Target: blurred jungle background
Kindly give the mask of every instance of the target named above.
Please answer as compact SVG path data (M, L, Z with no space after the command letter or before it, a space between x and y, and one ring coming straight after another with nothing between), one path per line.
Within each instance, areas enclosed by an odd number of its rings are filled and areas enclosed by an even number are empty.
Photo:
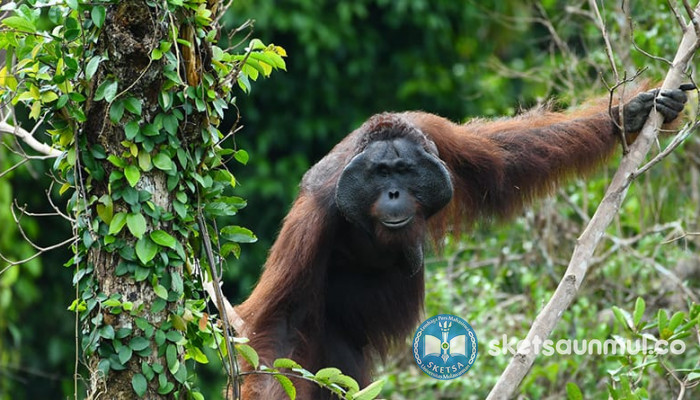
M552 99L559 108L574 107L592 97L606 98L615 80L592 1L316 0L236 0L224 24L230 30L253 18L254 36L287 49L287 70L255 83L250 94L239 94L236 105L243 125L235 141L251 155L247 167L234 166L240 184L236 194L247 199L248 207L235 217L238 224L253 229L260 241L244 247L240 259L229 259L223 290L233 302L242 302L255 284L268 249L296 192L303 173L339 140L373 114L383 111L421 109L461 122L470 118L509 116ZM687 344L684 354L644 356L568 355L540 356L520 388L521 398L612 398L692 398L700 393L698 307L694 305L700 296L700 237L700 139L693 133L683 146L638 179L599 249L579 295L554 332L552 339L679 338ZM448 238L440 254L432 253L426 261L426 316L442 313L456 314L470 322L480 340L479 358L468 373L453 381L437 381L423 374L414 364L409 343L383 363L378 377L388 380L381 396L392 399L483 399L510 360L510 355L489 355L489 342L507 337L524 338L532 321L558 284L577 239L601 199L617 160L587 182L576 181L508 224L480 224L470 235ZM59 399L72 395L75 342L75 318L67 309L75 296L71 271L62 266L71 256L66 247L6 270L0 275L0 399ZM643 68L640 79L662 80L682 32L666 0L597 2L609 36L619 73L630 78ZM0 253L17 260L34 253L16 227L11 210L24 205L38 213L51 208L45 196L51 164L32 160L0 179ZM21 222L28 235L40 245L51 245L70 236L69 225L58 219L40 218ZM218 399L225 381L215 362L199 370L208 398ZM5 145L0 148L0 172L8 169L18 161ZM694 114L698 98L691 95L690 112ZM12 139L6 135L0 141L11 146Z

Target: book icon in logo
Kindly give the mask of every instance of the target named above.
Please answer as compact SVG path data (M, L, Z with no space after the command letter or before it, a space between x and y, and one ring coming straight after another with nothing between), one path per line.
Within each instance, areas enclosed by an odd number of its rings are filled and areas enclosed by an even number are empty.
M465 373L474 363L478 349L478 344L475 333L469 324L462 319L450 314L441 314L430 318L422 323L416 332L413 343L414 357L418 366L427 374L438 379L453 379Z

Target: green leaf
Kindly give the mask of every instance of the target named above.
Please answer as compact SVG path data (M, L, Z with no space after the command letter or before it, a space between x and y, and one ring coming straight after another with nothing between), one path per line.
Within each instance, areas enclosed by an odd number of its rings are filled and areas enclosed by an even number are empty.
M172 135L175 136L177 133L179 125L179 122L176 116L175 116L171 114L166 116L163 119L163 126L166 131Z
M126 162L121 158L113 154L107 157L107 160L115 166L121 168L125 168L126 166Z
M172 273L171 271L171 290L179 295L183 293L184 291L184 283L181 276L177 273L173 271Z
M635 327L639 327L642 318L645 310L645 302L643 298L642 297L638 297L636 301L635 306L633 313L633 323Z
M155 332L154 338L156 345L161 346L165 343L166 339L165 334L166 333L161 330L160 329ZM161 301L163 300L158 299Z
M279 374L275 374L274 377L280 384L289 398L291 400L296 400L296 389L293 384L291 380L286 376Z
M131 349L135 351L139 351L143 350L149 346L150 342L145 338L140 336L137 336L132 338L129 342L129 346Z
M613 305L612 310L617 320L626 328L631 329L633 328L632 321L631 317L628 312L618 307L614 306Z
M691 372L686 377L688 382L691 382L700 379L700 372Z
M109 340L114 339L115 335L115 333L114 328L110 325L104 325L99 329L99 333L101 337Z
M204 210L206 213L212 216L231 216L236 215L239 209L245 207L246 203L242 198L236 197L223 196L214 201L209 203L205 205Z
M151 54L152 61L153 60L160 60L163 56L163 52L158 48L154 48Z
M246 344L236 344L235 347L238 352L253 368L253 369L257 369L259 365L259 357L256 351L250 346Z
M154 372L160 374L161 374L164 372L164 368L163 367L160 363L156 362L151 366Z
M375 399L381 392L381 390L385 382L384 380L381 380L373 382L366 387L358 392L353 396L353 400L368 400Z
M105 20L106 12L105 8L103 6L99 5L94 5L91 11L91 18L93 22L98 28L102 28L103 25Z
M136 326L140 329L144 331L145 331L151 328L152 327L148 321L148 320L145 319L141 317L136 317L135 320Z
M175 330L171 330L166 333L166 339L176 344L182 340L183 338L182 334Z
M120 307L122 303L121 302L119 299L115 298L111 298L106 300L102 303L103 307Z
M120 122L122 117L123 117L125 107L124 106L124 102L120 101L115 101L111 106L109 112L109 116L111 121L116 124Z
M674 313L674 314L671 318L668 325L668 329L672 332L675 332L676 328L682 323L685 317L685 313L679 311L679 312Z
M110 224L112 220L113 216L113 203L111 197L108 195L103 195L99 200L99 202L96 207L97 213L98 215L105 223Z
M130 97L125 100L125 106L128 111L133 114L141 116L142 112L142 105L140 100L134 97Z
M233 253L237 260L240 256L241 252L241 248L239 244L238 243L226 242L228 243L224 243L221 247L221 256L226 258L229 254Z
M195 360L197 363L204 364L208 364L209 362L208 357L198 348L193 346L189 346L186 352L186 358L190 358Z
M141 175L139 169L139 168L134 165L129 165L124 169L124 174L128 182L131 187L135 187L139 180Z
M146 280L151 274L151 270L148 268L138 265L135 267L134 276L134 280L137 282L141 282Z
M164 171L168 171L174 169L174 163L168 155L164 153L159 153L154 157L152 159L153 165L157 168Z
M176 201L173 202L173 208L179 217L184 218L186 217L187 213L187 207L185 203L176 200Z
M173 100L171 93L169 92L162 91L160 93L158 101L164 111L168 111L170 108L172 104Z
M335 376L330 379L330 383L339 385L347 389L349 393L356 393L359 389L359 385L356 380L349 376L344 374L340 374Z
M169 344L166 349L166 357L167 365L169 370L172 374L176 373L179 368L179 361L177 357L177 350L175 344Z
M155 124L151 123L144 125L142 129L142 133L146 136L157 136L159 133L159 129Z
M98 364L98 371L102 372L103 376L107 376L109 372L110 368L110 361L107 359L102 359Z
M155 375L153 370L151 366L145 361L143 361L141 365L143 374L146 378L147 380L151 380Z
M300 364L299 364L293 360L288 358L279 358L274 361L273 366L275 368L286 368L291 369L302 368Z
M666 311L667 310L662 309L658 311L657 317L658 325L658 329L660 333L667 328L668 320L668 315Z
M49 103L54 101L58 99L58 95L55 92L51 91L46 91L42 93L41 94L41 101L44 103Z
M263 42L259 39L257 38L255 38L251 40L249 44L249 49L256 50L261 50L266 48L266 47Z
M331 367L327 367L329 368L324 368L319 370L315 375L316 379L324 381L327 381L333 378L333 377L341 374L341 371L337 368Z
M583 395L580 389L576 384L572 382L569 382L566 384L567 400L583 400Z
M127 346L123 346L119 349L118 354L119 363L124 364L132 358L133 352L131 348Z
M136 121L131 121L124 125L124 127L125 135L128 140L133 140L139 132L140 127L138 122Z
M165 300L167 300L168 296L168 290L163 286L159 284L158 283L155 287L154 285L154 291L157 296Z
M109 228L108 234L115 235L119 233L122 229L126 223L127 214L123 212L120 212L114 215L110 223Z
M23 17L17 16L11 16L2 19L1 23L9 28L25 32L29 32L33 33L36 32L36 28L34 24L29 20Z
M118 82L111 80L107 80L100 84L95 93L94 101L99 101L103 99L109 103L111 103L115 98L117 93L118 87Z
M249 160L249 155L246 151L241 149L242 150L239 150L234 153L234 157L237 161L243 165L247 165L247 164Z
M222 238L229 241L240 243L253 243L257 241L257 237L249 229L238 226L232 225L223 228L220 233Z
M176 314L171 314L170 318L173 326L174 328L184 332L185 331L187 330L187 322L180 316Z
M183 384L186 382L187 378L187 371L186 364L182 363L179 363L179 367L173 375L177 382Z
M127 227L134 237L141 239L146 231L147 225L145 218L141 213L129 213L126 219Z
M147 389L147 381L145 377L140 373L136 373L132 378L132 386L135 392L138 396L138 397L142 397L145 393Z
M34 101L32 104L30 113L29 114L29 118L31 119L38 120L41 114L42 109L42 105L40 101Z
M95 56L90 59L90 60L87 65L85 71L85 76L86 80L91 80L95 74L98 68L100 63L103 59L103 57L101 56Z
M158 251L158 246L151 241L149 237L145 236L137 240L135 247L135 252L141 263L145 265L154 258ZM167 299L167 293L166 296Z
M138 160L139 168L145 172L150 171L153 167L153 163L152 165L150 153L140 148L138 156Z
M150 233L151 238L156 244L173 249L175 249L176 244L176 240L173 236L166 232L162 230L156 230Z

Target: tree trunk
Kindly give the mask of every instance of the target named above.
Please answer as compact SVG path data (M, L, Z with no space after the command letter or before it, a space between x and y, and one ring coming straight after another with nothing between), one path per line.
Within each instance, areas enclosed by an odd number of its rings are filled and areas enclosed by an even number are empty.
M171 290L166 294L156 292L159 287L172 288L183 272L183 261L167 263L157 256L145 262L149 257L137 254L139 239L152 246L149 232L161 230L174 237L173 224L147 214L146 206L156 210L156 215L171 215L173 211L172 196L168 189L167 174L159 168L142 169L137 156L123 157L133 146L138 153L150 158L159 150L127 139L124 126L129 119L126 112L119 118L110 115L111 108L128 99L141 105L141 116L133 118L142 128L152 122L161 109L157 99L164 85L163 73L164 59L152 61L151 54L168 35L172 21L163 9L149 6L142 0L129 0L108 6L103 30L97 42L97 53L107 58L102 61L92 83L92 95L86 104L86 117L81 140L87 140L88 152L93 155L104 151L105 157L95 158L105 172L103 180L96 179L93 168L85 185L87 198L101 199L97 206L104 209L90 210L113 222L119 213L126 213L126 224L120 232L105 235L104 227L89 232L96 244L89 246L87 254L88 269L94 268L95 297L103 303L94 314L90 330L98 333L86 338L95 342L87 347L96 351L89 356L90 383L88 398L130 399L135 398L135 392L148 399L171 398L182 382L183 350L169 339L179 337L170 317L183 306L183 297ZM139 165L137 182L132 188L124 178L128 165ZM82 167L90 169L92 160L86 160L81 153ZM110 156L122 159L126 166L109 161ZM117 82L116 95L108 82ZM113 299L117 302L105 303L105 299Z

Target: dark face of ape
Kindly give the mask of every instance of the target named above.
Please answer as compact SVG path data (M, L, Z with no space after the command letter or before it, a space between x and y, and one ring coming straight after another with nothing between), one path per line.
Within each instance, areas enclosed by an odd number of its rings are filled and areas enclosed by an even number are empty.
M452 197L453 189L449 174L443 163L436 155L429 152L422 146L407 138L397 138L390 140L381 140L372 142L345 167L336 187L336 204L347 220L371 234L382 237L406 237L408 232L412 242L422 240L425 220L447 205ZM414 232L418 226L421 233ZM415 234L420 234L421 238L415 238Z

